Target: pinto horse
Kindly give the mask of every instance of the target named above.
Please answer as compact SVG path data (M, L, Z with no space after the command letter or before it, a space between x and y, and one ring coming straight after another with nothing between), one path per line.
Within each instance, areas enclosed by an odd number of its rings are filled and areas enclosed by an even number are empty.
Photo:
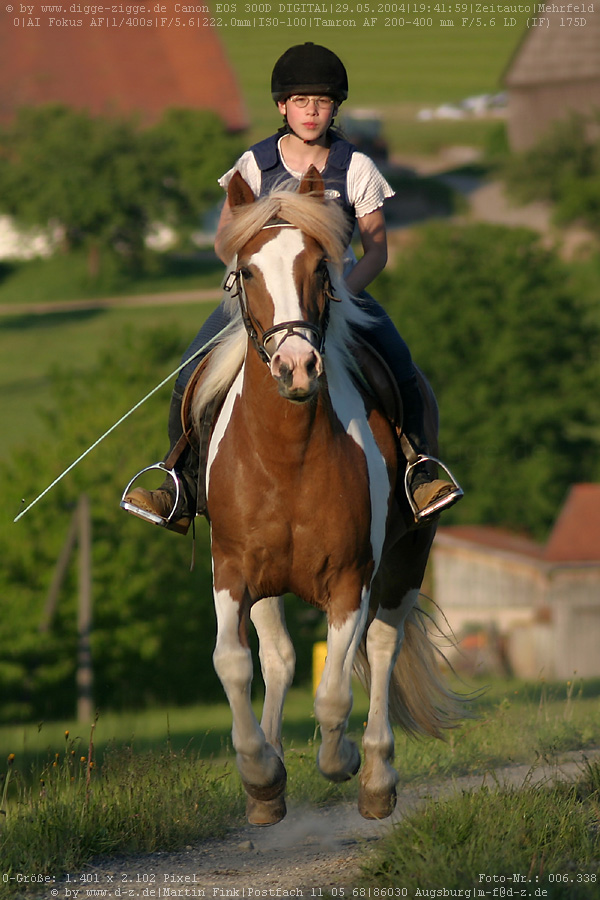
M230 703L237 763L247 795L247 818L253 824L273 824L284 817L286 774L281 733L284 698L294 676L295 654L284 620L282 595L289 591L325 613L327 620L327 656L314 707L322 738L317 760L321 774L335 782L347 780L359 770L361 759L357 746L345 734L352 703L351 676L356 663L369 692L370 706L363 742L364 760L360 777L359 810L365 818L384 818L394 810L397 774L393 767L394 741L389 712L409 732L439 736L458 719L457 705L439 677L435 649L416 604L436 525L407 532L393 497L398 468L397 438L385 414L356 377L353 325L366 323L366 314L349 297L341 275L346 224L342 211L324 199L323 183L316 169L310 169L297 190L279 189L258 201L238 172L227 190L233 218L222 239L233 264L228 283L236 311L228 334L217 346L193 395L192 408L197 430L210 402L223 400L208 448L206 486L212 550L217 631L214 665ZM260 725L251 707L252 658L248 640L249 619L256 628L266 696ZM435 446L436 413L430 406L429 436Z

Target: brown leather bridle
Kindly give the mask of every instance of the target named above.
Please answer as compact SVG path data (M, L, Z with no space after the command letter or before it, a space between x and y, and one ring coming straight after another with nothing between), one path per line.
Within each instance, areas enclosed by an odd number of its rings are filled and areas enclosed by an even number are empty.
M279 348L287 338L293 335L309 340L304 332L308 330L315 338L314 347L320 354L324 353L326 333L329 322L331 301L339 302L341 298L334 296L331 278L327 264L324 262L322 267L323 281L323 290L325 301L319 322L315 324L304 320L289 320L265 329L250 309L244 285L244 267L239 267L231 271L225 280L224 289L238 299L242 319L247 333L261 360L268 365ZM261 230L274 227L297 227L286 221L275 219L265 224ZM276 334L284 332L283 338L271 352L267 348L267 344Z

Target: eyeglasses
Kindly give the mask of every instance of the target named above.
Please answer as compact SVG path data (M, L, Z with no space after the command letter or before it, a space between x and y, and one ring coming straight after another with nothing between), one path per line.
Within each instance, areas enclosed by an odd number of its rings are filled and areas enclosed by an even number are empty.
M304 95L294 95L288 98L297 108L306 108L311 100L314 102L317 109L330 109L334 104L334 98L323 96L316 97Z

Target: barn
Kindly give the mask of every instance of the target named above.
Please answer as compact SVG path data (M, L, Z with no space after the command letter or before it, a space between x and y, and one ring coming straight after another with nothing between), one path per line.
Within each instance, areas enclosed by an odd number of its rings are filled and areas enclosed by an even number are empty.
M568 12L565 5L547 3L536 5L537 14L516 50L503 76L503 81L508 93L508 135L511 148L519 153L535 145L557 119L566 117L571 112L590 114L600 110L600 15L590 3L572 4Z
M493 655L501 655L504 669L517 677L565 679L600 676L600 484L574 484L545 545L492 527L459 526L440 528L434 542L433 559L434 596L455 635L463 640L464 660L474 653L487 665Z
M248 118L238 83L215 28L205 27L107 27L77 4L80 13L66 17L73 22L82 21L82 25L49 26L50 17L45 14L37 18L16 17L17 27L3 11L3 26L0 30L0 122L8 122L19 107L58 102L99 115L138 114L143 122L149 124L157 120L166 108L175 106L216 112L231 131L247 128Z

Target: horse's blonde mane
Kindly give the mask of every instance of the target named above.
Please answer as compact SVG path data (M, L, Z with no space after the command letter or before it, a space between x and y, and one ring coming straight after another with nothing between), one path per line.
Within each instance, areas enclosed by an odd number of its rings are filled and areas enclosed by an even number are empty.
M342 302L331 302L326 354L328 371L352 370L357 367L350 349L355 339L350 326L357 325L368 327L373 318L351 300L342 275L342 265L347 235L347 219L340 207L312 194L301 194L287 186L275 190L268 195L252 203L232 208L233 218L222 232L222 245L225 256L233 260L242 248L272 219L280 218L293 225L318 242L326 252L334 295ZM243 362L247 344L247 338L237 298L230 293L225 296L224 301L231 320L224 332L218 336L208 369L195 393L192 409L194 421L199 422L207 405L225 396Z
M226 258L232 259L250 239L256 235L271 219L279 218L299 228L302 232L315 240L323 247L330 263L336 268L341 266L347 240L348 221L345 214L339 205L325 200L319 195L298 192L294 188L298 182L292 181L283 185L257 201L232 208L232 219L223 229L221 241Z

